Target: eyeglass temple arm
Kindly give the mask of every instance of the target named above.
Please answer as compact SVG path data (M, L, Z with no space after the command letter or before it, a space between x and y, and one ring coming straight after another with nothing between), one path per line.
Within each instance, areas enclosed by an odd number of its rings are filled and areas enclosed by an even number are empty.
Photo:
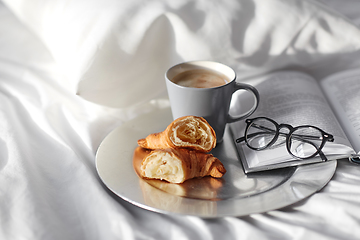
M360 154L353 154L349 156L349 160L351 163L360 164Z
M253 126L255 127L262 130L266 130L265 132L271 132L275 134L277 132L273 130L262 126L256 125L257 126ZM252 133L247 135L247 138L251 138L256 136L259 135L263 134L264 132L255 132L257 133ZM241 143L239 142L245 141L246 137L245 136L238 138L236 140L235 139L236 143ZM287 134L285 133L280 133L278 134L287 136Z
M275 133L277 132L273 130L256 124L253 124L254 126L255 127L262 130L266 130L266 132L270 132ZM263 132L255 132L257 133L248 134L247 137L249 138L254 137L258 135L265 133ZM239 142L245 141L245 136L238 138L234 141L236 141L236 143L241 143Z
M255 136L263 134L265 132L270 132L275 134L277 131L267 128L266 127L255 124L253 124L253 126L261 130L266 130L263 132L259 132L248 134L247 137L250 138L255 137ZM235 139L236 143L241 143L239 142L245 141L246 137L245 136L238 138L236 140ZM289 134L279 132L280 136L281 135L287 136Z
M306 139L319 140L322 138L318 137L309 135L305 135L293 134L292 136L300 138L301 140ZM266 127L255 124L253 124L253 126L259 129L264 130L268 132L276 133L276 131L272 129L270 129ZM256 132L258 133L253 133L248 135L248 138L250 138L260 134L263 134L263 132ZM334 141L333 137L327 134L328 138L325 140L332 142ZM245 140L245 136L237 139L236 140L237 143L241 142ZM279 132L280 135L286 136L288 135L287 133L283 133Z

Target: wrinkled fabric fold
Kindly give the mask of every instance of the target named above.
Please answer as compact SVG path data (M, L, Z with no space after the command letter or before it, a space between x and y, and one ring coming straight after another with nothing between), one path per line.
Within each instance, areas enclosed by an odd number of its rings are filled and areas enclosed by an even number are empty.
M180 3L151 1L125 1L107 0L103 1L93 0L89 1L79 0L67 3L59 0L49 2L43 0L21 1L5 1L7 5L45 44L69 82L70 90L87 100L103 105L122 108L132 106L166 94L164 83L164 72L171 66L182 61L195 60L216 60L231 66L237 71L239 80L265 72L288 67L299 67L319 77L323 77L345 67L349 68L354 67L354 60L358 59L360 31L344 17L310 1L296 0L287 1L277 0L263 1L255 0L201 1L184 1ZM327 67L323 63L333 65L332 69Z

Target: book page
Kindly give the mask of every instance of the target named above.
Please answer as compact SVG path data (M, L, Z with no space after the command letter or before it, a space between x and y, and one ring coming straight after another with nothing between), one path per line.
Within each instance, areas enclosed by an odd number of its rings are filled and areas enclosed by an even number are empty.
M360 69L355 70L347 71L336 74L320 81L320 83L337 117L349 140L353 146L356 152L360 152Z
M312 125L318 127L328 133L333 135L335 140L334 143L326 143L323 150L326 156L334 155L335 156L347 156L354 152L350 143L336 118L323 93L318 82L310 76L301 72L289 71L283 71L270 74L259 78L250 83L260 92L260 103L258 108L254 114L248 118L263 116L273 119L279 124L284 123L292 125L294 127L301 125ZM249 166L260 166L294 160L286 150L285 143L281 148L274 150L275 149L257 151L249 149L245 143L240 143ZM234 115L237 112L241 112L241 109L247 108L247 104L251 101L246 94L241 94L233 97L230 113ZM231 128L234 138L243 137L245 130L245 122L242 121L231 124Z

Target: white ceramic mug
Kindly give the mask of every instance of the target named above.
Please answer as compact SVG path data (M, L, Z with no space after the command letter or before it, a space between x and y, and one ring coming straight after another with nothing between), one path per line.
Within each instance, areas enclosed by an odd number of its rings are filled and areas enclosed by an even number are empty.
M167 89L170 101L173 118L176 119L182 116L186 116L191 115L204 117L214 129L217 137L218 143L222 141L226 124L244 119L249 116L257 109L259 102L259 92L252 86L247 84L236 82L236 74L233 69L221 63L210 61L193 61L178 64L170 68L165 75ZM219 86L211 86L206 87L192 86L191 82L183 85L179 80L186 75L195 75L191 72L200 72L205 71L205 76L215 72L215 73L225 77L225 82ZM236 116L229 115L229 109L233 93L238 90L246 90L253 94L254 98L254 104L250 110ZM214 81L205 77L201 81Z

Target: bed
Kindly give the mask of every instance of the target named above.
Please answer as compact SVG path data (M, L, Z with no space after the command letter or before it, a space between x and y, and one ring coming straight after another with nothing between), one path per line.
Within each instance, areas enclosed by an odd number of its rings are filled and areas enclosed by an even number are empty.
M326 184L314 193L278 208L235 216L231 214L207 217L158 211L117 195L108 186L97 169L98 152L105 140L117 129L139 122L157 112L168 112L169 105L164 79L165 70L178 62L201 59L223 62L237 70L238 79L251 83L252 77L279 69L299 68L320 79L335 72L360 67L360 0L287 1L275 0L178 1L60 0L49 1L39 0L1 0L0 5L0 155L0 239L232 239L360 239L360 168L346 161L338 161L335 170Z

